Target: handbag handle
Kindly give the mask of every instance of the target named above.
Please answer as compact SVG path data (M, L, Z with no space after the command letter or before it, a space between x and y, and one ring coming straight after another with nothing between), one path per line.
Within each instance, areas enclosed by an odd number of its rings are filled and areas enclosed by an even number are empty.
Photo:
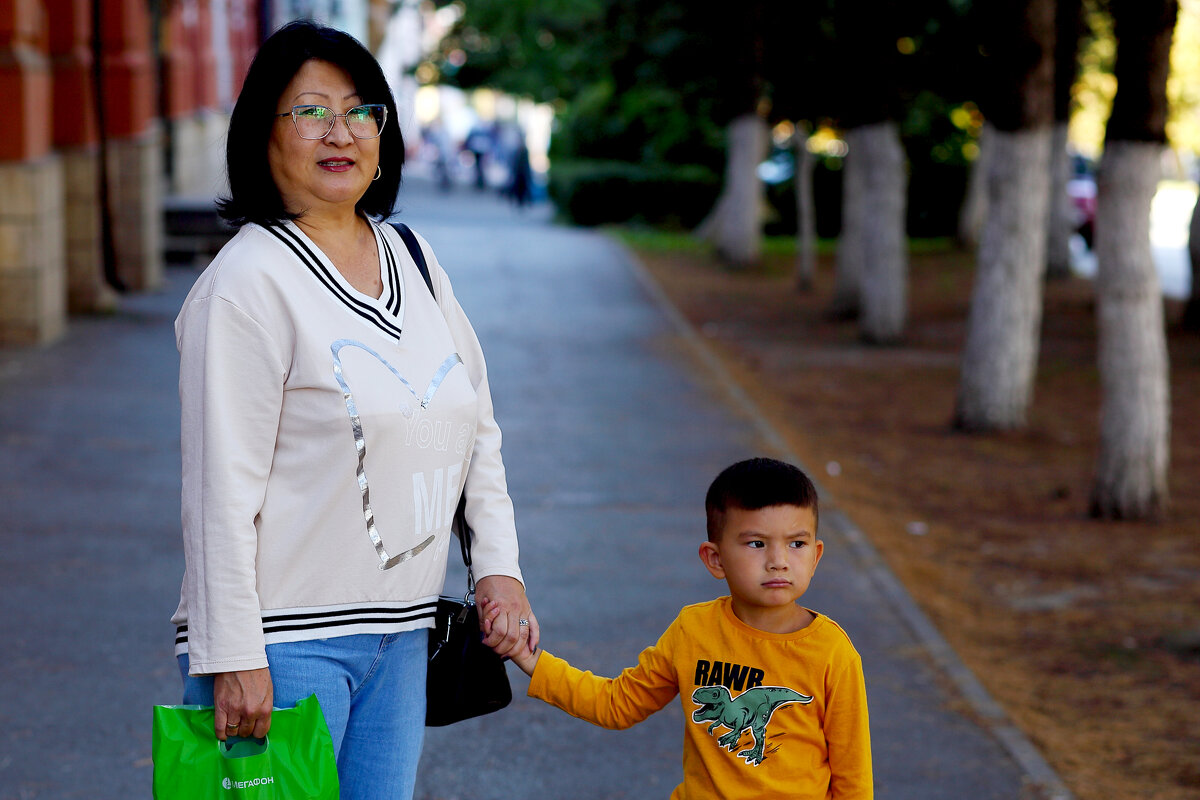
M464 486L451 526L451 530L459 539L462 558L467 571L468 589L465 599L469 602L473 602L475 591L475 581L473 575L471 552L471 540L474 535L473 530L466 521L465 513L466 499Z
M462 557L467 570L468 586L466 601L473 602L475 588L470 551L473 531L467 523L465 515L465 486L451 524L451 531L459 538ZM437 300L428 266L422 250L412 230L403 222L391 222L392 226L400 236L409 252L432 296Z
M422 250L410 228L403 221L390 223L400 236L419 270L431 294L436 299L431 276Z

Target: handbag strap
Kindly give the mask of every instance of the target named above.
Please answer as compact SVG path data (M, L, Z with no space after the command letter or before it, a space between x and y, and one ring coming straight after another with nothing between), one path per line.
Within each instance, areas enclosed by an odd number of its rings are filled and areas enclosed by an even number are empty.
M453 520L451 528L459 540L461 553L467 573L468 587L467 599L473 598L475 591L475 582L473 574L471 551L471 540L474 534L473 529L466 523L465 510L466 499L464 487Z
M420 272L431 294L436 298L430 272L422 250L412 230L403 222L392 222L392 226L401 237Z
M467 523L465 515L465 489L464 489L452 521L452 531L457 535L464 564L467 570L468 584L468 597L473 597L475 589L472 566L471 549L471 540L474 532ZM403 221L390 223L400 236L414 261L431 294L437 299L432 280L424 254L412 230Z

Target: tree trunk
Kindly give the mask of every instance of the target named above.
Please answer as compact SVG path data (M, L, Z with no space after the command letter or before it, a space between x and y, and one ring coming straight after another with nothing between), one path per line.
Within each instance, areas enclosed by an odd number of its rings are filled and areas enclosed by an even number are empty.
M736 267L743 267L757 262L761 253L762 221L765 202L765 191L756 169L767 154L769 133L766 123L758 114L745 114L734 119L728 127L728 147L724 186L713 210L696 231L696 235L713 244L720 258Z
M1200 330L1200 212L1200 197L1193 209L1189 229L1189 238L1188 249L1191 271L1191 284L1189 296L1184 308L1181 323L1184 330L1195 332Z
M828 312L835 318L850 319L862 315L864 284L869 266L887 271L904 260L888 254L888 264L871 264L893 232L887 230L882 240L876 240L875 225L891 226L891 219L881 223L879 216L892 203L891 180L887 181L887 199L871 197L878 189L876 171L886 169L887 159L879 151L880 130L895 130L888 126L904 112L898 77L904 70L895 44L904 34L906 17L903 5L881 0L863 0L857 3L832 3L838 40L838 51L830 73L837 91L832 106L848 147L842 174L842 224L839 236L834 288ZM899 236L903 248L903 221ZM877 317L884 316L877 307Z
M1166 141L1167 95L1171 42L1178 12L1178 0L1110 0L1118 51L1114 69L1118 90L1107 125L1104 152L1098 182L1096 227L1098 356L1102 392L1099 453L1090 509L1094 516L1127 519L1155 518L1168 506L1169 420L1169 371L1161 292L1149 242L1149 215L1160 172L1159 159Z
M982 109L990 122L987 212L978 253L954 423L958 429L973 431L1023 428L1032 396L1038 358L1050 175L1050 155L1054 116L1054 62L1055 0L1024 0L1017 2L984 4L987 89Z
M1049 209L1046 231L1047 238L1046 251L1046 278L1051 279L1061 279L1072 275L1070 241L1075 231L1073 208L1066 190L1071 171L1068 149L1068 125L1064 122L1057 122L1053 130L1050 162L1051 176Z
M979 247L980 238L987 212L988 177L991 161L991 143L992 129L990 123L984 122L978 141L979 153L970 167L965 195L959 215L957 237L959 245L965 249L975 250Z
M808 148L809 135L806 129L798 127L795 136L795 169L794 178L797 206L797 230L795 276L797 289L807 292L812 289L815 273L817 236L813 186L815 158Z
M956 428L975 431L1019 428L1025 424L1036 371L1042 307L1041 283L1045 248L1045 220L1048 198L1051 127L1041 127L1012 132L994 130L991 135L994 162L988 196L989 210L977 258L977 273L972 294L955 420Z
M865 205L868 165L863 156L867 146L862 140L865 127L856 127L845 131L847 150L842 171L842 211L837 250L834 287L828 313L836 319L853 319L859 315L861 306L862 281L865 270L866 249L865 245L867 220Z
M1100 454L1092 497L1092 514L1108 518L1146 518L1160 515L1168 501L1167 474L1169 446L1169 380L1161 292L1150 249L1149 212L1158 181L1161 144L1123 141L1107 143L1099 172L1096 232L1097 275L1096 279L1100 369L1102 393Z
M860 332L865 340L875 343L893 343L902 337L907 315L907 287L906 190L905 154L900 140L898 124L889 121L861 127L855 138L859 146L858 155L865 165L865 193L862 200L864 227L862 234L863 268L861 279Z

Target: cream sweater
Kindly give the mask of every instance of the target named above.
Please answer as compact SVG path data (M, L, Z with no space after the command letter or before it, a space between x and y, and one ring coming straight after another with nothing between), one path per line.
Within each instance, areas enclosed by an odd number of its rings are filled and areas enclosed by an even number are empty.
M244 226L196 281L176 321L182 412L182 516L186 563L179 607L172 619L178 627L176 653L188 652L192 675L265 667L265 644L364 633L388 633L428 626L445 577L451 518L464 482L469 485L467 518L477 533L472 553L476 578L500 574L521 579L514 522L482 351L444 273L426 242L421 241L438 299L430 294L400 238L389 225L375 225L384 290L378 300L357 292L299 229L291 223L276 227Z

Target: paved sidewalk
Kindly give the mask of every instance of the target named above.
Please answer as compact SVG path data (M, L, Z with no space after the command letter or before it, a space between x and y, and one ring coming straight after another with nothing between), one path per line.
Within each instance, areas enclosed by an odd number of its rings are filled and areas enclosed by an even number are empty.
M658 636L683 604L712 598L722 590L695 558L703 532L703 493L717 470L737 459L761 453L789 456L770 427L714 364L621 248L599 233L552 226L545 207L521 212L466 187L444 196L415 179L402 192L402 217L432 242L478 332L486 353L521 536L523 568L548 647L588 669L614 675ZM0 352L0 668L0 799L150 797L150 706L179 699L168 618L176 603L180 576L177 364L170 324L196 272L171 269L163 292L125 298L117 316L73 320L68 340L48 349ZM826 554L805 602L839 620L862 652L867 680L879 798L1003 800L1034 796L1032 784L1055 782L1025 741L988 702L910 601L844 513L822 515ZM681 713L676 703L630 731L606 732L523 697L527 679L510 667L516 700L506 712L428 732L417 796L423 800L539 798L665 798L680 776Z

